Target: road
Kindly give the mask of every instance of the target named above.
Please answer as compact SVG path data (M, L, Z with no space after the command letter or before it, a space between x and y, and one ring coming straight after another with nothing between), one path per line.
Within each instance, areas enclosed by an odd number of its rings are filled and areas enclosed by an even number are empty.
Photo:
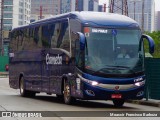
M125 102L124 107L120 108L115 108L112 103L111 101L77 101L77 103L73 105L68 105L64 104L61 102L53 95L50 96L43 93L39 94L38 95L37 93L35 98L25 98L20 96L19 94L19 90L11 89L9 86L8 82L8 78L0 78L0 111L156 111L160 111L160 108L156 107L146 106L134 104L126 103ZM50 117L36 118L18 118L20 117L12 118L2 118L1 116L0 120L76 120L74 119L79 120L83 119L86 120L112 120L136 120L159 120L159 118L157 117L92 117L92 115L89 116L91 117L83 117L83 114L78 117L63 117L65 116L56 117L48 118ZM66 114L65 112L63 113Z

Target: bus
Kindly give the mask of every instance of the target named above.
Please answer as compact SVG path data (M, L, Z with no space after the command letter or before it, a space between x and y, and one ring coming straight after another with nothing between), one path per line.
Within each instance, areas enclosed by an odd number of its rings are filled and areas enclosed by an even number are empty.
M143 98L144 94L145 81L146 81L144 65L144 40L148 41L149 51L152 55L154 51L154 41L150 36L143 34L137 22L126 16L111 13L93 12L81 11L83 12L71 12L54 16L50 18L44 19L19 27L13 29L10 34L9 57L9 84L11 88L20 89L20 96L33 97L37 93L44 92L50 95L55 94L59 99L63 99L65 104L71 104L77 100L112 100L114 105L118 107L123 106L124 102L129 99L136 99L138 100ZM122 52L127 54L127 58L116 57Z

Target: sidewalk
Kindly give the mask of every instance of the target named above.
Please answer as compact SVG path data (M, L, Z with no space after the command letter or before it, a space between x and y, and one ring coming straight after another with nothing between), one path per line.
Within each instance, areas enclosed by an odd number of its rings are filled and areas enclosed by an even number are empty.
M160 100L150 99L148 99L148 101L145 99L141 99L143 100L129 100L126 102L131 103L142 105L152 106L156 107L160 107Z

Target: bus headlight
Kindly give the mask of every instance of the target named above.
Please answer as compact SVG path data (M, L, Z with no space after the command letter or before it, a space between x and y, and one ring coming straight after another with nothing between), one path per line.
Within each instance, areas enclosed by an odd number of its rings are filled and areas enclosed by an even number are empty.
M140 86L144 85L145 83L145 81L140 81L142 82L138 82L134 83L134 85L139 87Z
M92 81L84 78L80 75L78 73L78 76L81 80L86 82L92 85L93 86L95 86L99 84L97 81Z
M91 85L94 86L98 85L98 82L95 81L91 81Z

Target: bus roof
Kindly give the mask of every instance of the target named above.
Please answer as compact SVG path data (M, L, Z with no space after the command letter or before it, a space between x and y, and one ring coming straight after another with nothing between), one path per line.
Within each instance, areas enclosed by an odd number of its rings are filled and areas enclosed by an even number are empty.
M37 24L41 24L45 22L45 23L47 22L59 20L66 18L69 18L78 19L82 24L92 26L99 26L116 27L134 27L139 28L139 27L138 23L134 20L126 16L112 13L98 12L84 11L80 11L82 12L71 12L63 14L52 16L52 17L40 20L38 20L38 21L28 24L32 26L33 24L33 26ZM20 28L26 27L29 25L25 25L23 26L17 27Z

